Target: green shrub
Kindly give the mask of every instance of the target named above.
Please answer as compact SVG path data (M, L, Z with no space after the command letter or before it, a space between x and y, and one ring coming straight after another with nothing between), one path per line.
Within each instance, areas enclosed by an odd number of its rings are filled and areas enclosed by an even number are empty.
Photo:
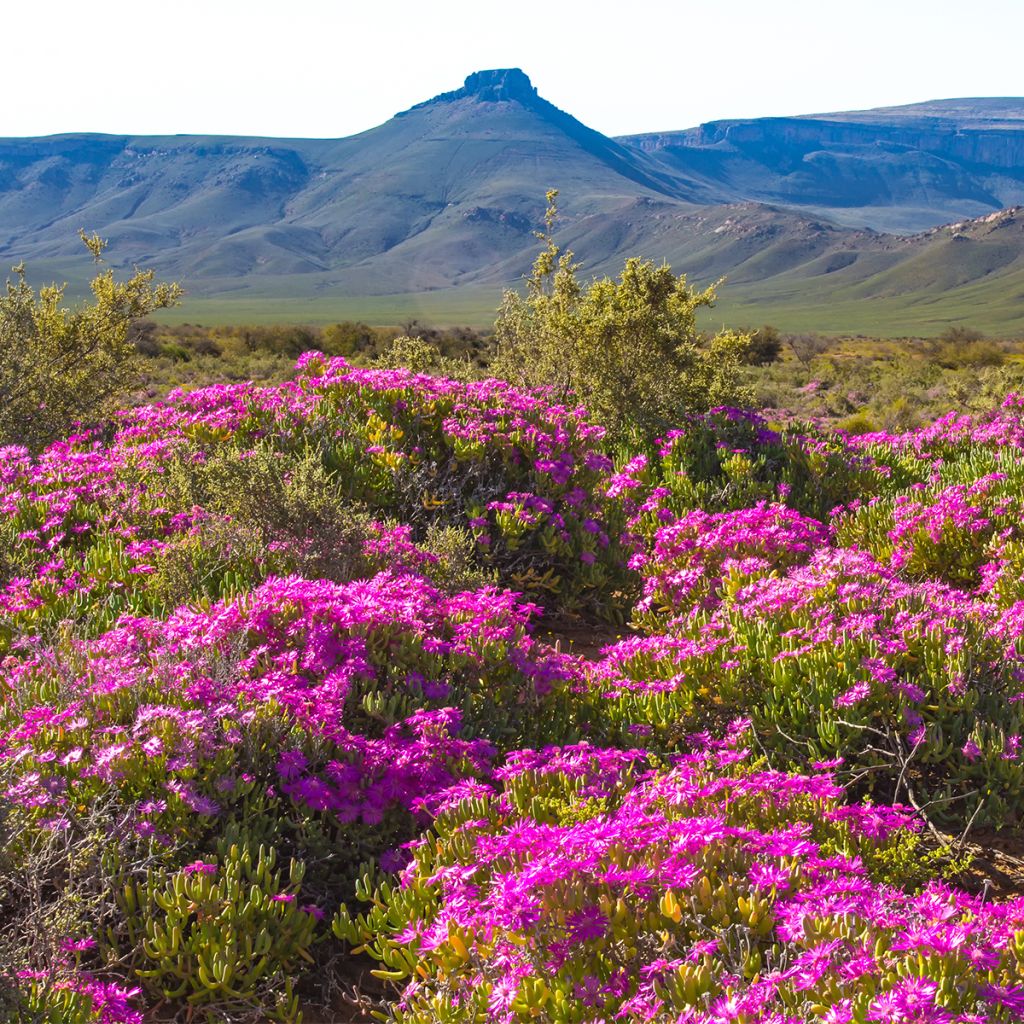
M870 434L875 432L879 429L866 412L860 411L840 420L835 424L836 428L850 435Z
M421 373L461 380L471 379L476 375L470 362L444 355L436 345L420 337L401 336L392 340L382 353L371 361L372 366L387 369L407 369L415 373Z
M130 944L123 955L138 964L135 972L149 991L163 998L183 1001L212 1021L222 1020L227 1012L243 1010L269 1013L272 1019L294 1023L300 1017L291 979L301 961L313 962L310 953L319 912L300 903L304 864L291 860L286 882L276 864L276 852L261 845L258 849L233 845L222 849L216 863L199 861L173 872L153 868L144 882L126 885L120 900L127 924Z
M741 360L745 365L758 366L766 366L778 361L781 357L784 340L778 329L770 325L765 325L749 333L749 345Z
M939 366L949 370L960 371L975 371L1002 366L1006 360L1006 352L1005 347L992 339L988 339L980 332L968 326L955 325L946 329L938 339L927 344L927 350L931 361Z
M224 446L201 454L186 448L169 466L164 496L177 508L201 507L214 517L222 517L230 527L212 525L201 530L196 544L185 542L202 560L223 549L223 564L240 571L251 563L261 548L266 566L259 579L271 572L297 572L308 577L344 582L372 571L362 553L372 520L368 512L349 499L343 482L325 468L322 458L311 448L284 452L265 441L246 451ZM197 591L215 597L227 594L201 585ZM220 534L219 543L210 544L204 534ZM230 535L237 537L237 546L232 545Z
M471 531L462 527L438 523L429 524L421 548L434 557L436 562L424 566L422 571L436 585L450 593L498 584L498 575L495 569L482 565L478 559L476 543Z
M505 293L495 326L498 348L493 373L517 386L549 388L557 401L581 405L617 439L638 431L649 439L674 426L684 412L701 412L715 406L745 404L751 396L740 382L738 367L749 346L749 337L725 331L706 342L696 327L696 312L714 304L714 288L697 291L669 269L634 257L627 260L618 282L605 278L584 286L578 279L572 253L560 251L551 234L556 216L555 192L550 192L546 234L538 236L547 244L535 261L525 297L511 290Z
M44 287L37 294L27 283L23 264L15 266L16 282L7 282L6 295L0 296L0 445L20 444L36 450L72 432L77 421L97 422L110 413L138 380L137 352L127 333L134 320L176 303L182 291L176 284L153 284L153 271L138 271L126 281L116 281L111 269L98 274L92 281L93 303L74 310L63 307L64 287ZM88 238L82 232L83 241L99 262L105 243L96 236Z

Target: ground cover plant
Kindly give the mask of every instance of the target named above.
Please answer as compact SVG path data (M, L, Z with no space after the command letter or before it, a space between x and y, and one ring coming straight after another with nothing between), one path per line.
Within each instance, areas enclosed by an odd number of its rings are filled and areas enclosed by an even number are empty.
M843 791L826 773L804 776L752 770L743 749L714 750L686 758L671 770L634 776L639 757L620 750L575 747L545 750L510 759L494 786L453 793L427 836L412 845L412 861L398 879L363 889L372 909L354 917L344 908L333 924L339 937L367 944L395 978L408 979L393 1019L405 1022L493 1020L796 1021L1011 1020L1020 1004L1018 943L1024 904L992 905L934 883L915 896L873 881L867 864L882 858L904 871L913 861L912 816L898 810L836 804Z
M569 387L520 387L462 372L453 355L406 337L357 364L294 337L295 369L278 383L220 383L166 397L0 451L0 999L4 1019L21 1022L298 1021L306 1009L336 1019L537 1022L1010 1022L1024 1014L1024 904L1012 878L967 863L973 837L1014 838L1024 820L1024 399L1011 392L989 408L902 430L843 429L653 394L649 417L578 406ZM629 270L671 295L680 283L649 267ZM557 641L581 630L592 640L577 655ZM332 340L359 349L358 325ZM741 379L731 356L722 387Z

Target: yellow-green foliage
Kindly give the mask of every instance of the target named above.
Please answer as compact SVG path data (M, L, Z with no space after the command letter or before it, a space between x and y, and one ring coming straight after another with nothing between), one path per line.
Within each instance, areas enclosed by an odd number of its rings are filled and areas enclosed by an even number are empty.
M82 1024L96 1024L99 1007L88 992L81 992L72 987L64 987L48 978L30 980L20 1004L8 1010L16 1016L4 1018L14 1024ZM0 1003L0 1009L8 1009Z
M699 291L687 285L685 276L676 277L670 267L637 258L628 259L618 280L606 278L582 285L571 251L561 251L551 234L556 216L555 191L548 192L547 232L537 236L547 244L535 260L525 296L507 290L495 326L499 353L493 367L495 375L519 386L552 388L557 399L584 405L595 419L618 437L636 428L649 437L674 425L684 411L700 412L719 405L741 404L749 397L738 381L738 366L749 344L749 336L726 331L706 341L696 327L696 312L715 303L714 287Z
M401 336L392 340L379 356L370 361L372 366L388 369L404 368L419 373L442 376L452 379L464 380L471 379L476 375L472 364L469 360L445 355L437 345L419 336Z
M141 964L135 971L149 989L166 998L185 1000L190 1006L247 1009L263 1006L274 1020L295 1021L300 1015L290 979L302 958L308 961L317 919L309 908L300 909L297 897L304 873L303 863L292 860L287 883L283 882L274 851L261 845L257 851L234 844L225 851L220 864L197 864L173 873L154 869L143 883L125 886L121 900L126 919L140 933L132 935L132 947Z
M77 420L95 421L110 412L136 379L135 347L128 339L129 328L134 320L176 303L182 291L176 284L153 284L153 271L137 271L127 281L117 281L110 268L98 274L91 283L94 302L72 311L64 307L64 287L53 285L36 292L27 283L23 264L14 267L16 282L8 281L6 295L0 296L0 444L20 444L35 449L70 432ZM98 262L106 244L96 236L88 237L81 237Z

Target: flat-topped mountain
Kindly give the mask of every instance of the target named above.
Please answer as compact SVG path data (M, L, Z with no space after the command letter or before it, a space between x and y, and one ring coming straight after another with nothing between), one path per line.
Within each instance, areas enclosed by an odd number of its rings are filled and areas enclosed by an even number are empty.
M84 225L110 238L112 258L150 264L190 280L288 274L336 274L324 283L350 293L408 291L451 286L467 275L494 274L494 264L512 260L506 279L516 277L543 210L545 189L559 186L568 218L612 211L639 196L680 195L675 177L642 152L604 137L538 97L523 72L499 71L471 75L464 88L413 107L375 129L341 140L284 140L255 138L64 136L0 141L0 256L37 260L78 254L77 228Z
M330 140L182 136L142 137L80 134L0 141L0 260L28 262L32 276L82 280L89 272L76 235L80 226L109 238L112 263L152 266L162 275L182 280L192 295L248 304L309 298L316 301L317 316L339 316L352 297L441 296L486 293L493 308L500 286L518 281L536 250L547 188L560 189L560 239L577 250L588 272L612 272L632 253L667 260L699 282L729 276L728 292L740 301L784 293L787 305L812 306L838 289L930 288L933 280L912 261L941 247L939 237L921 233L945 223L975 218L1024 202L1024 99L949 100L874 111L710 123L689 130L611 139L543 99L521 69L501 69L470 74L463 86L403 111L384 124L352 137ZM998 243L973 239L986 255L965 260L957 249L924 261L955 260L954 278L977 273L954 287L1018 271L1017 235L1007 231ZM905 260L919 268L912 273L898 270Z

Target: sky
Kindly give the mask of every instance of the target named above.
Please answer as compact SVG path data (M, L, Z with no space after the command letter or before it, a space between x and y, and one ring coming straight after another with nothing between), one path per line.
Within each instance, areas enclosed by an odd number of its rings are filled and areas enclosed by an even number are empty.
M489 0L289 0L178 0L174 5L154 0L25 0L3 6L5 46L0 137L76 132L127 134L221 134L335 138L372 128L413 104L454 88L473 70L520 66L545 98L607 135L678 129L717 119L835 111L963 96L1024 95L1018 49L1024 36L1024 0L858 0L703 0L554 0L493 3Z

